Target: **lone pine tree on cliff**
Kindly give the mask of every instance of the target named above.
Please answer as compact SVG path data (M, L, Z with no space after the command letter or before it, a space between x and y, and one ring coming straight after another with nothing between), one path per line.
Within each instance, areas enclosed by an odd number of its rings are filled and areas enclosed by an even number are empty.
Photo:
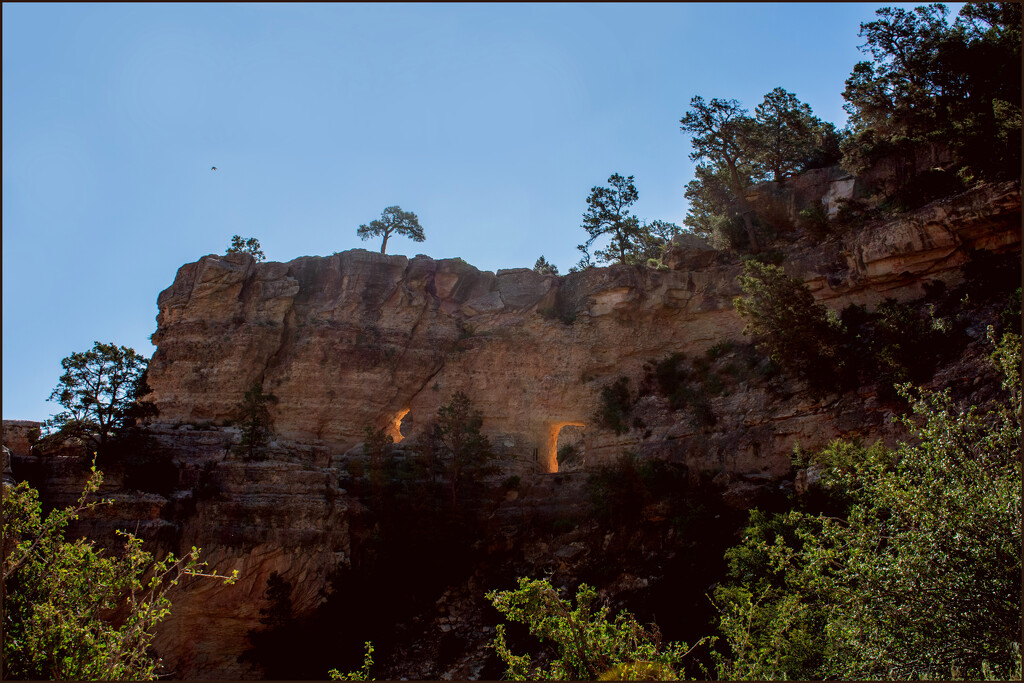
M585 255L585 261L589 262L589 248L601 235L611 235L611 241L606 249L596 251L594 254L600 261L626 263L628 255L636 251L641 239L641 229L637 217L629 212L629 207L639 199L632 175L626 178L616 173L608 178L609 187L594 186L586 201L589 207L583 216L583 227L587 230L589 237L585 244L577 246Z
M424 232L415 213L402 210L398 205L385 208L382 213L381 218L373 220L367 225L360 225L356 233L361 239L365 240L372 236L383 236L380 254L385 254L388 238L393 234L403 235L417 242L423 242L425 238Z

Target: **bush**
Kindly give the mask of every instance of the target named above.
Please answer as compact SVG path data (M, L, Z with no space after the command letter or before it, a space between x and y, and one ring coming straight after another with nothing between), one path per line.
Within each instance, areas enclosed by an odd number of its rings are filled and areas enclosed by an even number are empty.
M629 612L623 611L610 620L608 606L598 605L596 589L583 583L576 594L576 605L560 597L547 579L535 580L521 577L515 590L487 592L486 597L507 619L528 625L531 634L551 644L553 651L548 667L526 655L514 655L506 642L505 626L499 623L493 647L507 667L505 677L511 680L677 680L679 668L688 650L685 643L672 642L663 644L657 626L645 630Z
M681 353L674 353L653 365L653 376L661 393L665 396L674 397L679 388L683 387L689 376L688 370L681 366L686 357ZM677 407L673 400L673 408Z
M237 406L238 423L242 430L241 439L235 450L243 454L247 459L255 459L263 456L265 447L272 434L272 424L268 406L275 397L263 393L261 381L255 380L246 391L242 400Z
M1020 334L1022 321L1022 288L1018 287L1009 298L1007 305L1000 314L1000 323L1003 330Z
M807 287L797 280L787 277L781 267L762 264L752 260L745 262L744 273L738 279L746 297L737 297L734 302L737 312L749 321L743 332L759 338L759 343L775 361L809 383L816 393L850 385L851 379L846 362L840 353L842 326L838 319L829 315L826 308L816 302Z
M725 340L717 343L707 349L705 354L709 360L715 360L733 351L735 347L735 343L729 340Z
M713 247L720 250L742 251L748 248L750 244L744 223L740 216L713 216L711 220L711 230L710 241Z
M227 254L238 253L246 253L252 255L258 263L266 259L258 239L254 237L244 238L238 235L233 235L230 243L225 253Z
M875 350L874 355L885 386L907 382L921 383L930 377L937 361L935 353L941 333L922 319L912 307L889 298L876 308L878 320L875 326L874 343Z
M362 666L358 671L343 673L336 669L332 669L328 672L330 680L341 680L358 681L375 680L369 677L369 671L374 662L373 657L374 648L371 641L364 642L364 657Z
M185 577L216 577L216 573L205 573L196 547L179 559L171 554L158 561L142 548L142 541L130 533L117 531L124 539L124 554L109 556L87 540L65 541L66 527L82 513L108 501L87 501L102 485L102 473L94 469L76 505L52 511L43 519L38 493L24 482L3 490L4 556L2 566L4 593L3 678L81 680L156 679L159 662L149 652L155 626L169 614L171 604L164 592ZM231 577L219 577L231 584L237 577L237 570Z
M824 239L829 233L830 223L828 212L823 204L816 202L809 207L804 209L799 212L799 227L803 229L811 236L816 239Z
M687 401L691 414L691 421L694 426L701 428L714 426L717 422L717 417L714 413L705 395L702 391L691 391L687 397Z
M900 390L912 405L914 416L904 419L912 438L891 451L879 442L870 447L836 441L814 458L821 470L821 485L839 509L822 514L795 509L782 515L753 514L743 543L729 552L731 582L714 593L721 609L719 629L731 652L719 656L720 678L857 679L911 679L927 677L1019 678L1021 531L1020 408L1020 336L1005 334L992 357L1003 374L1007 401L984 414L955 406L947 392L912 394L906 386Z
M628 377L619 377L614 383L603 386L600 396L601 405L595 418L599 426L613 430L617 435L625 433L629 430L628 421L633 401L630 393Z

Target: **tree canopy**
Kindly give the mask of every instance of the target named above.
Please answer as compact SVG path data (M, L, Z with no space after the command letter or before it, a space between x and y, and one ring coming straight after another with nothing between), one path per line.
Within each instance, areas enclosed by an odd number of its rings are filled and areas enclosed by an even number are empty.
M691 135L692 152L689 159L699 162L694 179L688 183L685 193L691 208L683 223L702 236L719 235L718 245L738 248L741 244L756 252L762 247L755 223L755 214L745 195L751 184L765 180L780 180L811 167L826 165L838 159L841 136L832 125L814 116L810 106L779 86L767 94L751 116L737 100L692 98L689 110L680 121L682 131ZM741 222L746 241L738 239L732 224L735 220Z
M627 263L627 255L637 250L641 238L639 220L628 209L639 199L633 176L624 177L617 173L608 178L609 187L594 186L586 200L589 209L584 213L582 226L587 232L589 237L585 244L578 247L585 255L589 264L590 248L599 237L610 235L610 242L607 248L597 250L592 254L602 262L612 262Z
M60 404L64 409L44 423L51 434L46 438L60 441L73 437L85 440L94 448L102 450L116 433L133 423L137 417L155 412L151 404L143 403L141 399L149 390L146 380L147 360L132 348L97 341L91 350L72 354L61 361L64 373L48 399Z
M856 172L880 156L896 154L911 159L926 145L947 147L966 176L1019 177L1021 70L1021 4L1012 2L966 3L952 26L947 22L948 10L940 3L908 9L890 6L876 11L876 20L862 23L859 35L867 41L860 48L870 59L856 64L843 92L853 136L844 148L844 165Z
M751 158L760 176L768 176L775 181L779 181L804 169L807 163L812 159L819 144L819 139L830 132L834 135L834 128L812 115L811 107L781 87L777 87L765 96L763 102L756 107L752 129L752 145Z
M234 235L228 248L225 254L240 253L246 253L252 255L258 263L266 259L262 250L258 239L254 237L244 238L238 235Z
M738 279L745 296L734 299L735 310L748 322L743 332L756 337L760 345L773 359L808 381L815 389L837 388L837 379L844 367L844 360L840 354L841 328L839 320L829 314L825 306L816 302L811 291L798 280L788 277L781 267L750 260L744 264L744 273Z
M236 449L250 459L256 458L262 455L263 450L272 435L272 422L269 410L269 404L274 401L275 397L263 392L262 383L258 380L254 380L244 394L242 399L236 407L237 422L241 429L241 437Z
M545 257L541 255L534 264L533 269L536 272L543 275L558 275L558 267L547 261Z
M439 408L433 430L433 440L439 448L441 458L445 463L452 506L457 504L459 492L467 485L472 484L477 475L485 470L487 461L491 454L489 440L480 431L483 424L481 411L474 409L468 396L463 391L457 391L449 403Z
M416 242L423 242L425 238L424 230L420 225L415 213L403 210L398 206L391 206L384 209L380 219L375 219L368 224L360 225L356 233L363 241L377 235L383 237L380 253L385 254L388 240L393 234L407 237Z

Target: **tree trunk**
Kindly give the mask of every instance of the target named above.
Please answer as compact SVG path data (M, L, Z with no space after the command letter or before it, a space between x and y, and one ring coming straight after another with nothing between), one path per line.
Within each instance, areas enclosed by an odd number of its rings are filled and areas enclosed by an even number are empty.
M386 252L386 245L390 235L390 233L385 233L384 235L382 244L380 252L381 254L385 254Z
M740 206L741 213L750 242L751 250L755 252L760 251L760 244L756 236L750 215L751 209L747 201L740 183L738 172L736 168L735 161L731 156L726 158L729 169L735 195Z

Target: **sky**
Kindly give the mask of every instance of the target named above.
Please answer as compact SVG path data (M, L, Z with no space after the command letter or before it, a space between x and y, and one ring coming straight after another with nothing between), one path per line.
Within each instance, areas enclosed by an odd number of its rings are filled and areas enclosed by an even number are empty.
M688 138L678 126L692 96L735 98L751 110L777 85L795 94L823 119L844 125L841 91L860 54L859 25L886 4L835 3L551 4L3 4L3 257L3 418L43 420L61 408L47 399L61 375L60 359L101 341L130 346L150 358L159 292L171 285L179 266L226 250L233 234L256 237L271 262L359 248L379 250L379 240L360 241L355 230L393 204L416 213L427 237L423 244L392 236L387 253L463 259L482 270L531 267L541 254L565 273L581 256L575 247L587 238L580 225L589 191L615 173L635 176L638 218L682 223L687 211L683 188L694 177Z

